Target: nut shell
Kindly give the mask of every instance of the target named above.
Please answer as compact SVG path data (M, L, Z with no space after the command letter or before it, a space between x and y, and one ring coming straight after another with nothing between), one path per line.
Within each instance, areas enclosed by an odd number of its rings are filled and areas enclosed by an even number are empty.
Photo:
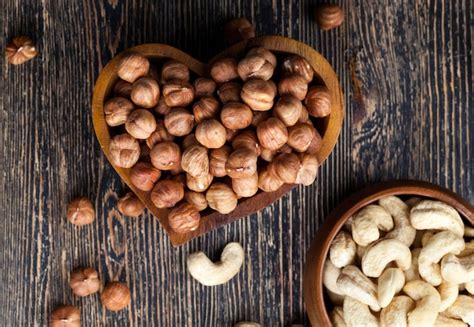
M269 110L273 107L274 99L276 95L276 87L273 81L267 81L255 79L252 79L245 82L242 88L240 96L245 103L251 108L256 111L264 111Z
M130 114L134 109L133 103L129 100L123 97L114 97L105 102L103 109L104 110L105 118L106 123L110 126L118 126L126 123L128 118Z
M224 27L224 32L226 40L229 44L235 44L241 41L256 37L255 36L255 27L246 18L240 17L242 18L231 19Z
M321 149L322 145L322 138L318 131L315 128L314 133L314 135L309 146L306 151L307 153L312 154L316 154Z
M157 208L170 208L174 206L183 199L184 195L184 190L183 186L180 182L173 180L161 180L156 183L152 191L150 196L153 203Z
M240 147L231 153L228 158L225 166L227 175L233 178L238 178L249 177L257 172L257 156L255 151L246 147Z
M80 311L78 307L68 305L66 306L61 306L57 308L52 312L51 317L51 327L80 327Z
M190 174L186 174L186 186L191 190L197 192L203 192L208 189L213 180L213 175L209 174L206 174L198 177L194 177Z
M285 183L291 184L295 183L299 170L300 172L301 165L300 161L297 155L292 153L283 153L274 158L272 162L268 166L270 173L277 177Z
M167 130L171 135L178 136L184 136L190 134L194 126L194 116L187 111L186 109L182 108L174 108L165 116L164 123Z
M121 79L119 79L114 86L114 92L115 96L129 98L130 96L133 84L128 82Z
M67 218L72 224L80 226L92 223L95 218L95 211L92 202L88 198L84 197L79 197L74 199L68 204L67 211Z
M257 126L257 135L260 145L267 149L272 150L276 150L285 144L288 140L288 131L285 125L277 118L271 117Z
M170 60L164 64L162 68L161 75L162 83L166 83L166 81L175 79L180 80L187 82L190 80L190 74L188 66L178 61L174 60Z
M169 81L163 85L163 90L162 90L165 101L166 104L171 107L185 107L192 103L194 96L194 88L192 85L185 81L175 79Z
M132 136L137 139L146 139L151 136L152 133L156 130L157 124L154 115L150 111L143 109L137 109L130 113L126 122L125 127L126 131Z
M133 167L138 160L140 156L140 146L137 140L130 135L125 133L114 136L110 141L109 150L112 162L117 166L123 168L129 168Z
M186 191L185 193L184 200L195 207L198 211L201 211L207 208L208 205L205 196L205 194L193 191Z
M100 282L98 273L95 269L91 268L79 268L72 271L69 284L74 294L81 297L87 296L94 293L98 292L100 288Z
M181 159L181 151L179 147L176 143L167 141L165 142L161 142L157 144L151 149L150 154L151 164L152 162L153 166L160 170L171 170L176 169L179 167Z
M299 156L301 164L301 167L299 171L295 182L307 186L311 185L316 179L319 165L319 163L316 156L311 154L300 154Z
M300 75L295 74L291 75L285 76L278 82L278 92L280 96L287 95L291 95L295 97L299 100L304 100L308 92L308 84L304 78Z
M253 113L252 126L256 127L262 122L266 120L271 117L271 112L269 111L254 111Z
M254 195L258 192L258 175L259 174L255 173L254 174L248 177L240 178L232 178L232 188L235 193L240 197L250 197Z
M271 62L267 61L264 57L257 55L252 55L244 58L239 62L238 67L238 71L240 78L244 81L253 78L259 79L267 81L273 76L274 71L274 67Z
M223 84L219 87L219 88L217 92L219 98L223 104L227 103L228 102L237 102L241 100L240 95L242 89L242 85L240 83L236 82L228 82Z
M160 120L156 122L156 128L154 132L146 139L146 145L151 149L156 144L160 142L169 141L174 141L175 137L173 135L169 134L165 126L164 127L164 122Z
M182 157L181 164L184 171L195 177L206 175L209 173L209 160L207 150L205 147L198 145L193 145L184 150Z
M147 108L151 108L156 106L160 97L160 89L158 83L154 79L147 77L143 77L134 82L132 88L130 96L132 101L139 107Z
M342 9L339 5L333 4L324 4L316 7L316 20L319 26L323 30L329 30L335 28L339 26L343 23L344 19L344 13Z
M7 61L11 64L16 65L22 64L34 58L38 53L34 43L29 37L25 36L18 36L13 38L11 42L7 44L5 49L6 57Z
M244 147L253 150L256 154L258 157L261 153L261 147L259 144L258 139L256 133L252 130L244 130L233 138L232 142L232 146L235 150L236 149Z
M296 124L300 118L302 113L302 102L295 97L291 95L284 95L278 100L273 109L273 114L278 118L287 126L292 126Z
M117 206L119 212L126 216L132 217L136 217L140 215L144 212L145 207L143 204L134 193L130 192L129 191L126 195L119 199Z
M186 202L182 202L172 209L170 211L168 215L168 222L170 226L175 232L180 233L186 233L195 230L199 227L200 219L201 218L198 209L191 204Z
M196 126L195 135L198 142L204 146L210 149L214 149L222 147L226 141L226 129L221 123L214 119L211 119L203 121Z
M227 175L225 168L225 165L228 157L232 150L229 146L226 145L218 149L215 149L210 152L209 160L209 164L210 174L216 177L223 177Z
M206 199L208 202L209 207L217 211L222 214L227 214L233 211L237 206L238 200L237 196L230 187L223 183L213 183L209 188L206 193Z
M118 76L122 79L130 83L135 82L138 78L143 77L147 75L150 67L150 63L148 59L142 55L134 52L130 52L122 57L119 63L117 71Z
M224 126L229 129L243 129L247 127L252 123L253 115L252 110L246 105L242 103L238 102L229 102L224 105L220 114L221 121Z
M293 126L288 128L288 145L292 147L295 151L300 152L304 152L308 149L312 142L315 135L315 129L311 125L304 123L298 123Z
M193 114L196 122L199 123L204 120L214 118L218 116L219 108L219 104L218 100L211 96L204 96L193 104Z
M160 97L156 106L154 109L155 112L160 115L165 116L171 111L172 107L171 107L167 105L164 97Z
M239 78L237 67L237 61L233 58L222 58L217 60L211 65L210 72L211 77L218 83L223 83Z
M161 175L161 171L157 169L149 163L145 162L140 162L131 168L130 173L130 179L133 185L139 189L146 192L151 191L155 183L157 182Z
M284 183L283 181L276 176L269 170L268 166L261 169L260 169L259 173L258 186L262 191L267 192L273 192L279 189Z
M328 89L324 86L312 86L309 90L305 100L305 102L309 115L316 117L323 117L328 116L331 112L331 97Z
M314 71L309 62L304 58L298 55L290 55L283 60L282 67L282 71L284 75L292 75L294 74L302 76L306 82L306 83L310 83L313 79Z
M195 97L212 96L216 90L217 86L216 82L211 79L202 77L200 77L195 80L193 84L195 91Z
M100 296L101 301L104 306L109 310L114 311L119 311L125 308L130 304L131 298L130 290L126 284L119 282L115 281L106 285Z

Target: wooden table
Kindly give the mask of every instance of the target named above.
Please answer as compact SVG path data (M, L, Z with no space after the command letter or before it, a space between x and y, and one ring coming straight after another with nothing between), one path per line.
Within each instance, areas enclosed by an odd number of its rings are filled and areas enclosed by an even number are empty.
M0 326L44 326L53 308L61 304L73 304L81 307L83 326L229 326L241 320L258 321L264 326L288 326L292 323L307 323L302 295L302 273L306 249L327 213L350 193L374 181L409 178L430 181L453 190L474 203L474 126L472 64L472 4L467 0L389 1L350 0L343 3L347 19L341 28L327 32L320 31L313 20L313 2L256 0L252 1L218 0L159 1L83 0L25 1L5 0L1 48L5 48L6 39L23 33L36 39L40 53L37 58L21 66L2 65L1 156L0 234L1 285ZM311 187L297 189L263 211L213 232L179 248L173 248L158 221L148 214L136 219L123 218L116 209L116 199L124 193L124 186L102 154L92 129L90 105L93 86L100 69L117 53L133 45L149 42L169 43L205 60L225 47L221 33L224 21L237 16L246 16L255 22L258 35L279 34L306 42L326 56L338 73L345 95L346 117L338 145L321 169L318 181ZM200 285L186 272L185 259L190 252L202 250L216 258L228 241L239 241L245 246L246 262L240 274L226 285L208 288ZM69 271L78 266L96 266L104 282L118 278L130 286L133 298L129 309L116 313L104 311L97 295L81 299L73 296L68 286ZM88 227L76 228L67 222L64 212L68 201L77 194L93 198L97 211L97 221Z

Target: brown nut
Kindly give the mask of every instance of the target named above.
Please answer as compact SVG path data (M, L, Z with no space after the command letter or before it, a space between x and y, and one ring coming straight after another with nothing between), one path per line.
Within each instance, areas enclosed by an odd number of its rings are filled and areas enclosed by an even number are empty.
M315 129L311 125L304 123L298 123L293 126L288 128L288 145L292 147L295 151L300 152L305 152L309 147L314 137L315 133Z
M196 123L200 123L204 120L214 118L218 116L219 104L218 100L211 96L204 96L193 104L193 113Z
M233 211L237 206L238 200L237 196L229 186L223 183L213 183L209 188L206 193L206 199L208 203L209 207L217 211L222 214L227 214Z
M273 76L274 71L274 67L271 62L267 61L263 56L256 55L252 55L244 58L238 63L238 71L240 78L244 81L253 78L259 79L267 81Z
M149 111L145 109L137 109L130 113L126 122L125 127L126 131L132 136L137 139L146 139L151 136L151 135L155 130L157 125L156 120L153 114Z
M105 118L106 123L110 126L117 126L125 124L130 114L134 109L133 103L127 99L122 97L114 97L105 102L103 109L104 110Z
M224 126L229 129L243 129L247 127L251 124L253 118L253 114L251 109L246 105L242 103L238 102L227 102L223 107L220 115L221 121Z
M98 273L95 269L91 268L79 268L72 271L70 278L70 282L69 284L74 294L81 297L87 296L94 293L98 292L100 288L100 281L98 277Z
M259 177L258 182L258 186L262 191L267 192L273 192L279 189L284 183L281 179L276 176L269 170L268 166L261 169L260 170L258 174Z
M201 77L199 78L198 78L194 81L195 97L212 96L216 90L217 86L216 82L209 78Z
M307 186L311 185L314 181L316 179L319 165L316 155L305 153L299 154L301 166L296 179L295 183L300 184Z
M192 145L184 150L181 161L181 165L184 171L195 177L198 177L209 174L209 160L207 150L208 149L200 145Z
M257 169L257 157L256 152L252 149L245 147L240 147L235 150L229 155L225 166L227 175L233 178L239 178L248 177L256 173Z
M199 143L196 138L194 132L193 134L189 134L183 139L182 144L183 149L185 149L193 145L199 145Z
M217 93L222 103L224 104L228 102L236 102L241 100L240 98L241 88L242 90L242 85L237 82L228 82L221 85L218 90Z
M164 83L162 91L165 99L166 104L171 107L185 107L192 103L194 96L194 87L186 81L178 80L174 79L169 81L165 85Z
M270 63L271 63L273 67L277 67L277 59L273 53L267 49L263 47L255 47L251 49L250 49L246 56L260 56L264 58Z
M17 65L22 64L34 58L38 53L34 43L29 37L25 36L18 36L13 38L11 42L6 45L5 51L7 60L10 64Z
M266 120L271 117L271 112L269 111L256 111L254 112L253 113L252 126L256 127L262 122Z
M306 82L306 84L310 83L313 79L314 74L314 70L306 59L298 55L290 55L284 59L282 65L282 69L283 75L292 75L294 74L302 76Z
M226 129L226 140L227 142L231 142L235 136L236 135L238 134L239 130Z
M331 112L331 97L328 89L324 86L312 86L309 90L305 100L306 107L310 115L314 117L323 117L328 116Z
M133 83L132 90L130 96L132 101L138 106L145 108L151 108L156 106L160 97L160 89L158 83L153 78L144 77L137 80Z
M113 281L106 285L100 296L101 301L104 306L109 310L114 311L119 311L125 308L130 304L131 298L130 290L126 284L117 281Z
M191 190L197 192L203 192L208 189L213 180L213 175L209 174L206 174L198 177L194 177L190 174L186 174L186 186Z
M299 100L304 100L308 92L308 84L304 78L300 75L295 74L291 75L285 76L278 82L278 92L280 96L287 95L291 95L295 97Z
M282 146L288 141L288 131L285 125L277 118L272 117L257 125L257 135L260 145L270 150L278 150Z
M138 161L140 154L140 146L138 141L130 135L125 133L113 137L110 142L109 147L110 156L113 163L117 166L123 168L131 168Z
M240 197L250 197L254 195L258 192L258 175L259 174L255 173L254 174L248 177L240 178L232 178L232 188L235 193Z
M268 162L271 162L273 159L278 153L277 151L273 150L271 150L261 147L261 153L260 157L264 160Z
M182 108L174 108L165 116L164 123L165 127L170 134L176 136L183 136L187 135L191 132L194 127L194 116L187 111L186 109Z
M66 306L61 306L57 308L52 312L51 317L51 327L81 327L80 320L80 311L78 307L68 305Z
M309 146L306 150L307 153L312 154L316 154L321 149L322 145L322 138L318 131L315 128L314 130L314 135Z
M277 177L285 183L291 184L295 183L298 173L300 170L301 164L299 159L297 155L293 153L282 153L275 157L268 167L270 173Z
M243 101L251 108L256 111L264 111L269 110L273 107L274 99L276 95L276 88L275 84L271 81L267 81L252 79L245 82L240 95Z
M174 60L170 60L163 65L161 73L161 79L163 84L170 80L176 79L177 80L181 80L187 82L190 80L190 75L189 68L184 64L178 61Z
M148 59L142 55L134 52L131 52L122 57L119 63L117 71L118 76L122 79L130 83L135 82L138 78L143 77L147 75L150 67L150 63Z
M335 4L324 4L316 7L316 20L319 26L323 30L329 30L335 28L339 26L343 23L344 19L344 13L342 9L339 5Z
M151 149L156 144L160 142L169 141L174 141L175 137L173 135L169 134L162 120L160 120L156 122L156 128L154 132L146 139L146 145Z
M161 171L157 169L149 163L145 162L140 162L131 168L130 173L130 179L133 185L139 189L143 191L151 191L154 185L161 175Z
M199 211L206 209L208 205L205 196L205 194L193 191L186 191L185 193L184 200L188 203L192 205Z
M240 17L242 18L236 18L229 21L224 27L224 32L226 40L229 44L235 44L241 41L256 37L255 36L255 27L246 18Z
M180 148L176 143L168 141L158 143L151 149L150 154L151 164L152 162L153 166L160 170L172 170L178 168L180 164L181 156L181 152Z
M210 149L214 149L222 147L226 141L226 130L221 123L214 119L208 119L210 120L205 120L200 123L196 126L195 136L198 142L204 146Z
M156 183L152 191L150 196L153 203L157 208L170 208L174 206L183 199L184 195L184 189L183 185L179 182L175 180L161 180Z
M227 175L225 168L225 165L228 157L232 150L229 146L225 145L224 146L218 149L214 149L210 152L209 165L210 174L216 177L223 177Z
M119 79L114 86L114 92L115 96L129 98L130 96L133 84L128 82L121 79Z
M155 112L163 116L165 116L170 112L172 108L166 104L165 98L164 97L160 97L156 106L154 109Z
M236 135L232 141L232 147L235 149L245 147L254 151L258 157L261 153L261 147L258 142L258 139L256 133L252 130L245 130L240 133Z
M201 218L198 209L191 204L187 202L182 202L169 211L168 218L168 222L171 228L177 233L186 233L195 230L199 227L200 219Z
M298 120L298 122L302 122L302 123L306 122L308 123L312 123L309 117L309 114L307 108L303 105L302 104L301 114Z
M72 200L69 204L67 208L67 218L72 224L80 226L92 223L95 218L95 211L92 202L88 198L84 197L79 197Z
M283 95L277 102L274 107L273 111L274 115L278 118L287 126L292 126L296 124L301 117L302 107L302 102L295 97L291 95Z
M120 213L121 213L126 216L132 217L136 217L142 214L145 208L144 204L142 203L134 193L130 192L128 192L122 198L121 197L117 203L117 207Z
M238 78L239 77L237 69L237 61L233 58L222 58L217 60L211 65L210 72L211 77L218 83L224 83Z

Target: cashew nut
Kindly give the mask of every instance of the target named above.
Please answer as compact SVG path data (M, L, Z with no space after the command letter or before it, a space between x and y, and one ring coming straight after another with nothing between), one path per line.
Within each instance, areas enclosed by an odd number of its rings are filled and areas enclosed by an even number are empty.
M448 281L444 281L439 285L438 289L441 299L440 308L439 310L440 312L445 310L449 307L455 302L457 298L459 293L459 289L458 284L449 282Z
M363 256L365 253L368 247L369 246L363 246L357 245L356 254L356 261L360 264L361 261Z
M474 281L469 281L471 282L466 282L464 285L467 292L473 295L474 295Z
M192 276L202 284L208 286L212 286L222 284L228 281L238 273L244 261L244 251L241 245L235 241L231 243L227 244L222 252L220 262L214 263L202 252L197 252L189 255L187 259L187 264L188 270Z
M375 243L368 248L363 257L361 262L362 270L367 277L379 277L388 263L395 261L398 267L403 271L409 269L411 265L411 253L409 247L397 239L384 239Z
M356 255L356 245L349 233L342 231L337 234L331 245L329 254L331 262L337 267L341 268L354 263Z
M453 254L449 254L444 257L441 262L441 274L444 279L451 282L460 284L469 282L474 281L474 254L469 255L464 257L457 257Z
M464 236L467 237L474 237L474 229L473 227L465 226L464 229Z
M343 295L342 291L338 288L337 284L337 280L341 272L340 268L335 267L329 259L327 259L324 266L323 273L323 284L327 289L328 290L335 294L339 295Z
M464 233L464 224L458 212L454 208L449 205L439 201L427 200L423 200L414 206L411 210L410 221L412 226L417 229L423 230L427 229L442 230L449 230L458 236L462 237Z
M408 207L411 208L417 204L421 201L422 201L422 198L418 197L412 197L406 201L405 202Z
M344 320L343 308L339 306L336 306L332 311L330 317L330 319L334 327L345 327L347 326Z
M371 313L367 305L357 300L347 296L344 301L343 310L343 315L345 323L348 327L358 327L362 326L367 327L378 327L378 321L376 317Z
M326 289L326 294L327 292L328 297L332 304L337 305L342 305L344 300L345 296L340 294L337 294L333 292L328 289Z
M404 287L403 291L414 300L417 301L416 308L408 313L408 320L409 326L432 326L437 318L441 301L440 296L436 289L431 285L423 281L417 280L408 282Z
M382 309L380 316L380 327L407 327L407 313L415 307L415 303L410 297L402 295L393 298L392 302L386 307Z
M410 246L413 244L416 235L416 231L410 223L409 214L409 209L407 205L401 200L397 197L393 196L389 196L379 200L379 204L387 210L391 214L394 221L394 229L385 235L386 238L391 238L396 239L404 243L405 245Z
M468 327L466 326L468 325L461 321L456 319L450 318L440 313L437 318L435 322L434 327Z
M240 322L234 325L234 327L261 327L261 325L257 323L253 322L249 322L245 321L244 322Z
M370 306L373 311L380 311L380 306L377 299L376 292L376 285L366 276L362 273L358 267L354 266L348 266L343 268L337 280L337 286L340 291L347 297L351 297L361 302Z
M452 318L461 319L466 323L470 325L470 326L474 326L474 300L472 297L464 295L459 295L457 299L445 312L446 315Z
M405 276L402 270L398 268L387 268L382 274L379 278L377 288L378 299L379 305L383 308L387 307L390 303L394 297L403 287L405 283Z
M391 215L382 207L378 205L368 205L362 209L353 217L352 232L352 236L357 245L366 246L379 239L380 236L379 229L383 231L388 231L392 229L394 225Z
M412 262L410 267L408 270L404 271L406 283L412 280L415 280L420 279L418 268L418 258L421 251L421 248L416 248L412 250Z
M418 268L420 276L429 283L435 286L440 285L442 280L440 269L438 262L448 253L459 254L465 246L463 238L456 235L449 231L442 231L431 237L427 243L421 250L418 261Z
M430 230L426 230L422 233L421 242L422 247L426 246L426 245L429 241L435 234L433 231Z
M465 247L463 251L458 255L462 257L467 256L473 254L474 254L474 240L465 243Z

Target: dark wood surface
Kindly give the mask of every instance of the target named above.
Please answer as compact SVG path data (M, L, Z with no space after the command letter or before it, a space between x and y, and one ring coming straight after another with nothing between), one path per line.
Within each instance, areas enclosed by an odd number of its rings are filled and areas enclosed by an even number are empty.
M159 1L83 0L29 1L5 0L3 4L1 49L5 48L7 38L26 33L36 40L40 54L35 60L18 67L1 64L1 130L0 250L0 326L45 326L51 311L59 304L73 304L81 306L83 326L229 326L241 320L257 321L266 326L288 326L292 323L307 323L303 301L302 278L305 253L324 217L348 194L374 181L408 178L430 181L455 191L474 204L474 126L472 66L473 8L469 0L398 0L394 1L350 0L342 2L347 19L341 28L327 32L319 31L313 19L314 1L250 1L216 0ZM279 34L306 42L327 57L337 71L345 94L346 118L340 140L331 156L321 169L318 181L311 188L300 187L261 212L217 230L180 248L173 248L158 221L148 214L138 219L122 218L114 206L125 188L100 151L92 129L90 105L93 86L99 71L115 54L133 45L150 42L169 43L205 61L225 47L221 34L223 22L234 16L246 16L255 21L258 35ZM185 260L188 253L202 249L215 259L228 241L240 241L246 250L246 262L239 276L223 286L209 288L200 285L186 273ZM129 309L116 313L106 312L101 306L97 295L81 299L73 297L68 286L69 271L78 266L95 266L104 281L119 279L130 284L133 300ZM75 228L65 220L65 208L69 200L79 194L93 198L97 211L97 222L87 227Z

